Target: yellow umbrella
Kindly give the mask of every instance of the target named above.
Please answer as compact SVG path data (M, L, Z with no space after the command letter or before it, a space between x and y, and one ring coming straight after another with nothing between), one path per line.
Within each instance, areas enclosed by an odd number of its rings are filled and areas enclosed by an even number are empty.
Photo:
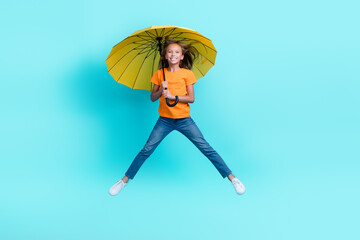
M154 26L141 30L135 32L113 47L106 61L108 71L113 78L118 82L134 89L141 89L151 91L153 86L150 80L154 73L158 68L160 57L159 52L166 36L186 43L191 43L199 53L198 57L194 62L192 71L198 79L205 75L211 67L215 64L215 60L217 52L210 39L207 38L195 31L188 28L172 26L173 25L162 25L160 26Z

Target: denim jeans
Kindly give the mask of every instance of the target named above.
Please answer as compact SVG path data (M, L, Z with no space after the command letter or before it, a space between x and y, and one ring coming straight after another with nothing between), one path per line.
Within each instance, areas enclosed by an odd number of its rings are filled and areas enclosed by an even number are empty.
M231 172L223 160L219 155L209 144L204 138L202 134L197 126L191 117L176 119L161 117L160 116L146 143L142 150L138 154L134 160L125 174L129 179L133 179L139 169L147 158L153 153L156 148L160 143L168 134L174 130L176 130L183 134L209 159L219 172L223 178L227 177Z

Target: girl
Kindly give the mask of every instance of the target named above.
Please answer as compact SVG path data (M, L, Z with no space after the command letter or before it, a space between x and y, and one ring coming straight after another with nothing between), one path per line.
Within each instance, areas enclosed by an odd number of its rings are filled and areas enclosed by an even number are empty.
M227 177L230 180L238 194L243 194L245 191L245 187L232 173L218 153L212 148L204 138L198 127L190 116L190 103L194 103L194 90L193 85L197 80L191 69L197 54L196 50L190 44L186 44L172 39L166 39L162 52L158 70L154 74L150 81L154 84L150 99L154 102L160 98L159 111L160 116L152 132L143 149L139 152L122 179L113 185L109 191L110 195L115 195L119 193L121 189L125 187L131 178L132 180L144 162L154 151L159 144L171 131L176 130L180 132L188 138L212 163L217 169L223 178ZM170 100L178 100L178 103L173 107L169 107L166 103L166 97ZM163 75L161 63L165 59L165 71L166 81L163 81Z

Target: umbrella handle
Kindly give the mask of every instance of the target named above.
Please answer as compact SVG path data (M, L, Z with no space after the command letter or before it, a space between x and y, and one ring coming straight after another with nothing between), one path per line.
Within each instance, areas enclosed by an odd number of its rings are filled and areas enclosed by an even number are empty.
M176 99L174 103L172 104L169 103L169 99L167 97L166 99L166 103L169 107L173 107L177 104L179 100L178 96L176 96Z

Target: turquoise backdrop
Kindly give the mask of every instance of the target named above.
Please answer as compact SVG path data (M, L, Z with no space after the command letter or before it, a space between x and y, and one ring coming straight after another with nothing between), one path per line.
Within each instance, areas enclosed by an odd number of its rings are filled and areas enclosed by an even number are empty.
M1 111L0 140L0 240L154 239L159 240L212 239L292 239L360 239L358 230L360 210L359 176L360 164L360 96L360 61L359 2L355 0L249 1L132 1L23 1L2 1L0 14L1 36L0 107ZM210 38L218 51L216 65L195 86L195 103L191 105L193 118L209 142L219 153L248 190L243 196L237 195L230 182L222 178L206 157L178 132L171 133L145 163L136 176L117 197L110 197L107 189L123 176L135 156L145 143L158 117L158 102L152 104L149 92L131 89L115 82L107 71L105 61L113 46L138 29L164 24L188 27Z

